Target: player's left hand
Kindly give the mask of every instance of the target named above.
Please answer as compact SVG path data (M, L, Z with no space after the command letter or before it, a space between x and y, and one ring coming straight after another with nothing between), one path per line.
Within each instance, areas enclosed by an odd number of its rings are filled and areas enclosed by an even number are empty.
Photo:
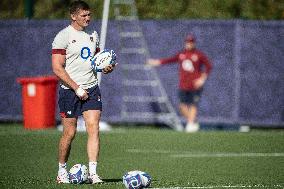
M200 78L194 80L193 83L195 89L199 89L202 88L205 83L207 79L207 74L206 73L202 73L201 76L202 77L198 77Z
M204 83L205 83L205 79L201 77L202 78L199 78L193 81L194 88L197 89L201 89L199 88L203 87Z
M111 73L114 69L114 67L119 63L117 63L113 65L110 65L106 67L102 70L104 74L106 74Z
M204 83L205 85L206 77L201 77L193 81L193 85L195 89L201 89L199 88L203 87Z

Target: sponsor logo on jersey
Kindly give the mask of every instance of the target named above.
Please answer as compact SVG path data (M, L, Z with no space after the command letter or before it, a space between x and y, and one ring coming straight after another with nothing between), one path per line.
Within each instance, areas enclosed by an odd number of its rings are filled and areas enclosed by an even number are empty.
M179 59L184 60L186 59L186 55L184 54L180 54L179 57Z
M189 72L193 72L194 70L193 64L191 60L187 59L182 62L182 67L185 71Z
M71 111L67 111L67 114L71 115L72 112Z
M195 54L194 53L191 57L192 61L196 62L197 60L198 62L198 56Z
M72 40L72 43L75 43L76 41L77 40Z

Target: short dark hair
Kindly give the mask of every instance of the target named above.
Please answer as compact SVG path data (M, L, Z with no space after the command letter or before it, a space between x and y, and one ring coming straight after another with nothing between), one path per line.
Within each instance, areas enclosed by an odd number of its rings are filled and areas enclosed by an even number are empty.
M90 10L90 9L89 5L85 2L81 0L76 0L78 1L74 1L70 4L69 9L70 14L74 14L79 10Z

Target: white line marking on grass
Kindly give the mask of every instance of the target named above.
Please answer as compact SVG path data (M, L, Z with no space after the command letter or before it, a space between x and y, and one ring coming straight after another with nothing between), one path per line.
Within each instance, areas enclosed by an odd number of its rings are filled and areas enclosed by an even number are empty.
M263 185L218 185L214 186L197 186L181 187L170 187L154 188L150 188L153 189L204 189L221 188L271 188L269 187L278 188L283 188L283 186L281 185L275 185L271 186Z
M128 149L125 151L132 153L144 153L149 154L147 153L156 154L169 154L171 157L176 158L200 158L204 157L206 158L210 157L214 158L215 156L216 158L223 157L284 157L284 153L253 153L255 152L247 153L204 153L200 153L187 151L183 151L177 152L179 151L160 150L148 150L132 149Z
M223 157L284 157L284 153L199 153L195 154L186 153L182 154L179 154L171 155L171 157L178 158L194 158L211 157L218 157L216 158Z
M128 149L125 151L132 153L149 153L164 154L177 153L181 153L179 152L175 152L167 150L147 150L133 149Z
M149 154L147 153L156 154L176 154L183 153L186 151L178 151L162 150L149 150L133 149L128 149L125 151L132 153L140 153Z

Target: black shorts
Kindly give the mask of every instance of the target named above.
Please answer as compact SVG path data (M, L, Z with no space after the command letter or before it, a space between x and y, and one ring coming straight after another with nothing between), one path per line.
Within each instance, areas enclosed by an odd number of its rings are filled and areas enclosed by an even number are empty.
M58 102L60 111L60 116L63 118L74 118L80 116L84 111L91 110L102 110L102 106L101 95L99 87L97 85L93 87L88 89L87 89L89 98L86 100L80 100L78 96L76 94L74 90L70 89L64 89L60 87L59 94L59 98Z
M197 104L199 103L202 91L202 89L201 89L194 91L188 91L179 89L179 95L180 103L189 104L199 105Z

